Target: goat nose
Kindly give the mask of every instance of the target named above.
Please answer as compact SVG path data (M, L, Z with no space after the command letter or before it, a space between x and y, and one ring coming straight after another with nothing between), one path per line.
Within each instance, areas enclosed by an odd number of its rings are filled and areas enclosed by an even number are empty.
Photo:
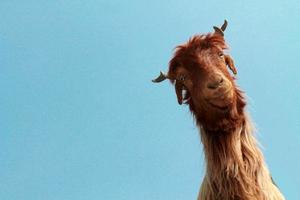
M223 83L224 79L221 77L217 77L219 78L216 78L212 81L207 84L207 88L212 89L212 90L216 89Z

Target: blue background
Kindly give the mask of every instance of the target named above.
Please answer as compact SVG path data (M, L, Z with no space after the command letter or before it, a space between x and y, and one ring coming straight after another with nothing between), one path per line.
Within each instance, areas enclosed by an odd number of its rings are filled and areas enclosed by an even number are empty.
M173 47L184 42L192 35L211 31L213 25L222 25L224 18L229 21L226 37L238 70L238 83L248 95L248 108L258 128L258 137L263 147L263 151L274 179L288 200L300 200L300 150L300 92L299 66L300 34L300 4L298 0L282 1L216 1L187 1L175 0L167 1L123 0L99 1L95 0L33 1L1 0L0 5L0 139L0 200L48 200L115 199L125 200L142 199L146 200L187 199L196 199L205 166L202 149L197 129L187 107L178 105L173 88L167 82L157 85L150 82L161 70L166 71Z

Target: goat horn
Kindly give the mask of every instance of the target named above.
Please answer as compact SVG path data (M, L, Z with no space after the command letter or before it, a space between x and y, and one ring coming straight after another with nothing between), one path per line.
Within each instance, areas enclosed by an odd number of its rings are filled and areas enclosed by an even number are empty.
M226 28L228 23L227 24L227 20L224 20L224 22L222 26L221 27L221 28L215 26L213 27L216 33L221 34L219 35L224 36L224 32Z
M224 34L222 30L218 27L214 26L213 29L214 27L215 32L221 35L222 36L224 36Z
M225 18L224 23L221 27L221 30L224 31L225 31L226 28L228 24L226 19Z
M164 74L164 73L160 71L160 75L155 79L152 80L152 82L157 83L164 81L166 79L168 79L168 76Z

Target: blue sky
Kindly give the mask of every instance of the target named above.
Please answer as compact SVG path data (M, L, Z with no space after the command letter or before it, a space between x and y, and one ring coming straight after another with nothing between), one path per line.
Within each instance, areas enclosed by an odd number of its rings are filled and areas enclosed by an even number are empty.
M0 85L1 89L0 106L0 199L11 200L54 200L109 199L130 200L134 199L157 200L175 199L182 200L196 198L204 170L203 152L198 133L187 107L178 105L173 88L166 82L159 85L152 84L150 80L156 76L160 70L166 71L173 47L184 42L192 35L211 31L213 25L220 25L226 18L229 23L225 38L231 47L230 51L238 69L238 83L248 96L248 109L255 121L265 157L274 179L288 200L300 199L300 150L300 78L299 56L300 42L300 2L295 0L285 1L234 1L228 2L215 0L205 1L157 1L134 0L128 1L115 0L109 1L94 0L34 1L1 0L0 5Z

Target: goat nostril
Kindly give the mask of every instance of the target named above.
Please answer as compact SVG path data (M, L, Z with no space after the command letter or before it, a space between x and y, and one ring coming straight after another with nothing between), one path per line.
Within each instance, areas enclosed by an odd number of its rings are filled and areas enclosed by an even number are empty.
M223 83L224 79L222 77L219 82L219 84Z

